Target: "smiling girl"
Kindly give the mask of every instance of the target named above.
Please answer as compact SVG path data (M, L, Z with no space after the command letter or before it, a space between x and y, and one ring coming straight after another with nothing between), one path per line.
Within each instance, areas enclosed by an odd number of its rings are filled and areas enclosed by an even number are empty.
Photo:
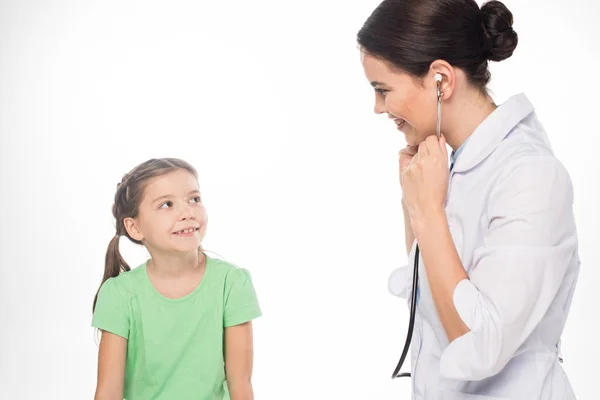
M102 331L98 360L98 378L95 399L155 399L252 400L253 396L251 380L253 356L252 320L260 316L261 312L249 272L232 264L208 257L200 245L206 233L207 213L201 199L196 170L185 161L168 158L147 160L124 176L117 188L112 212L116 220L116 233L108 246L103 280L94 300L92 325ZM119 240L123 235L136 244L145 246L151 258L132 270L119 253Z

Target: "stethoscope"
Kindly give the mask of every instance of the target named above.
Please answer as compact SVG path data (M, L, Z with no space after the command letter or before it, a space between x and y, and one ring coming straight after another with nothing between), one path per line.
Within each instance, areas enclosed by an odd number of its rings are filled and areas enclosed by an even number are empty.
M416 310L418 283L419 249L418 242L416 245L414 260L414 268L412 284L409 325L404 347L399 361L392 375L392 379L399 377L410 377L411 373L404 373L398 374L403 364L408 353L412 337L414 326ZM437 85L437 137L440 138L441 134L440 130L441 128L441 82L442 78L441 74L436 73L434 77Z

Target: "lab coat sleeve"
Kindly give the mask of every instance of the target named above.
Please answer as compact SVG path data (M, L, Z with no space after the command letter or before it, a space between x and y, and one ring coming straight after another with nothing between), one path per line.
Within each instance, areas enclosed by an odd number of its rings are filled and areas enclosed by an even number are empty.
M395 296L405 299L409 297L409 290L412 286L411 284L412 274L409 274L408 266L404 266L394 270L391 274L388 280L388 288L389 292Z
M393 270L388 279L388 291L393 295L402 298L407 299L409 303L412 299L412 293L413 268L408 268L408 265L404 265ZM414 241L408 256L409 261L413 261L415 253L415 243Z
M573 190L568 174L560 162L553 157L539 156L522 158L505 166L491 192L487 208L489 225L481 246L475 249L469 278L459 282L454 291L453 300L457 312L470 331L450 343L443 351L440 362L440 374L445 378L477 382L500 372L539 323L556 295L568 267L577 250L577 241L573 210Z

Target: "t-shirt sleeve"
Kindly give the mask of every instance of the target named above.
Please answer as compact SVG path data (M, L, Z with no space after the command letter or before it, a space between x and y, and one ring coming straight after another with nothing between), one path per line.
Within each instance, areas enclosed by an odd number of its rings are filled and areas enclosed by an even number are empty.
M225 285L224 328L244 323L254 319L262 315L255 290L249 271L242 268L236 268L231 270L226 278Z
M122 295L114 278L109 278L101 287L97 299L92 321L92 326L99 329L110 332L117 335L128 339L129 331L129 314L127 304Z

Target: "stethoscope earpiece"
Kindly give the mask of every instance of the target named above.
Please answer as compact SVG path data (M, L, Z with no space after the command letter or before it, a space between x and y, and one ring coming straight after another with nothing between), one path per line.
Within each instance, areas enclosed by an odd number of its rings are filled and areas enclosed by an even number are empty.
M438 138L441 138L441 99L442 95L441 90L442 75L438 73L436 73L434 77L435 80L437 84L437 129L436 133Z

